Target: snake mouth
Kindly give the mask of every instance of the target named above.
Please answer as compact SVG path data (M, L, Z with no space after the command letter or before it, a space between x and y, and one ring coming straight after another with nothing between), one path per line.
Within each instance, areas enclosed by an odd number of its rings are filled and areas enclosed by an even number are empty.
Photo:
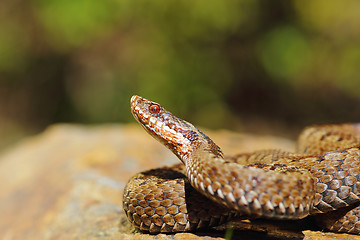
M140 97L136 95L133 95L130 100L131 110L132 113L135 117L135 112L134 112L136 105L136 103L139 101L137 100L141 98Z
M130 101L132 102L136 101L134 100L140 96L134 95L132 96Z
M178 156L182 161L193 149L192 144L197 141L198 130L191 124L183 120L178 118L169 112L159 104L142 97L136 95L132 96L130 101L131 105L131 111L134 117L147 132L156 139L166 146Z
M150 120L150 116L147 114L145 112L142 108L142 106L145 104L143 103L145 99L139 96L135 95L134 94L131 98L130 102L131 108L131 112L134 117L140 124L145 130L149 131L148 127L149 125Z
M131 108L132 113L133 111L133 107L134 109L137 104L137 101L138 103L141 99L145 99L137 95L133 95L130 100Z
M135 119L143 126L147 125L149 122L150 116L144 112L141 108L142 104L143 106L146 99L136 95L133 95L130 100L131 110L131 112Z

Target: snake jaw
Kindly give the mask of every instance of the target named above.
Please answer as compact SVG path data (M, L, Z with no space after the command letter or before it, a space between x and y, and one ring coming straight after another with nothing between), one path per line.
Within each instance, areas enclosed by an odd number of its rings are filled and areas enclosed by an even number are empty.
M209 138L191 124L175 116L159 104L139 96L134 95L131 99L131 111L134 117L147 132L156 139L166 146L185 164L189 156L194 149L205 141L209 141ZM156 106L156 112L151 112L153 106Z

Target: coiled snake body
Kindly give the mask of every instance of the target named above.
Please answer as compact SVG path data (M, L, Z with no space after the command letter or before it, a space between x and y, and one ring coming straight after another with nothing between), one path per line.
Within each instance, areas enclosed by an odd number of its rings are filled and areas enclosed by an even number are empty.
M331 231L360 234L360 208L356 207L360 204L360 124L323 125L306 128L299 137L297 153L290 153L277 150L267 150L240 154L236 156L224 158L220 148L207 136L191 124L173 115L157 103L134 95L131 99L131 112L144 129L168 148L180 159L183 164L139 173L130 179L124 191L123 208L130 222L138 229L152 233L191 231L199 228L221 224L236 216L247 218L298 219L311 215L331 212L337 213L344 209L352 210L324 219L323 226Z

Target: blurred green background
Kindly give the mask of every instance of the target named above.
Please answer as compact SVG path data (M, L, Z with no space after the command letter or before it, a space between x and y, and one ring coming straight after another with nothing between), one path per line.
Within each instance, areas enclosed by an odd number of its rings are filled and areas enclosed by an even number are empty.
M273 1L257 0L201 0L197 1L137 0L1 0L0 8L0 150L10 145L22 137L40 132L51 124L59 122L73 122L91 124L114 122L134 122L129 110L130 95L137 94L159 102L169 110L198 126L216 129L220 128L257 133L275 134L293 137L307 124L360 121L360 1L354 0L347 1L305 0L292 1L284 0Z

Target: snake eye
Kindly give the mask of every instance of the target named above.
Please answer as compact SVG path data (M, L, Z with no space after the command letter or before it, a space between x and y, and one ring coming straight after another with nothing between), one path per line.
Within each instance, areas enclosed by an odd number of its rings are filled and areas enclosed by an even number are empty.
M150 105L149 109L150 113L154 114L158 114L160 112L160 108L157 104L153 104L151 105Z

